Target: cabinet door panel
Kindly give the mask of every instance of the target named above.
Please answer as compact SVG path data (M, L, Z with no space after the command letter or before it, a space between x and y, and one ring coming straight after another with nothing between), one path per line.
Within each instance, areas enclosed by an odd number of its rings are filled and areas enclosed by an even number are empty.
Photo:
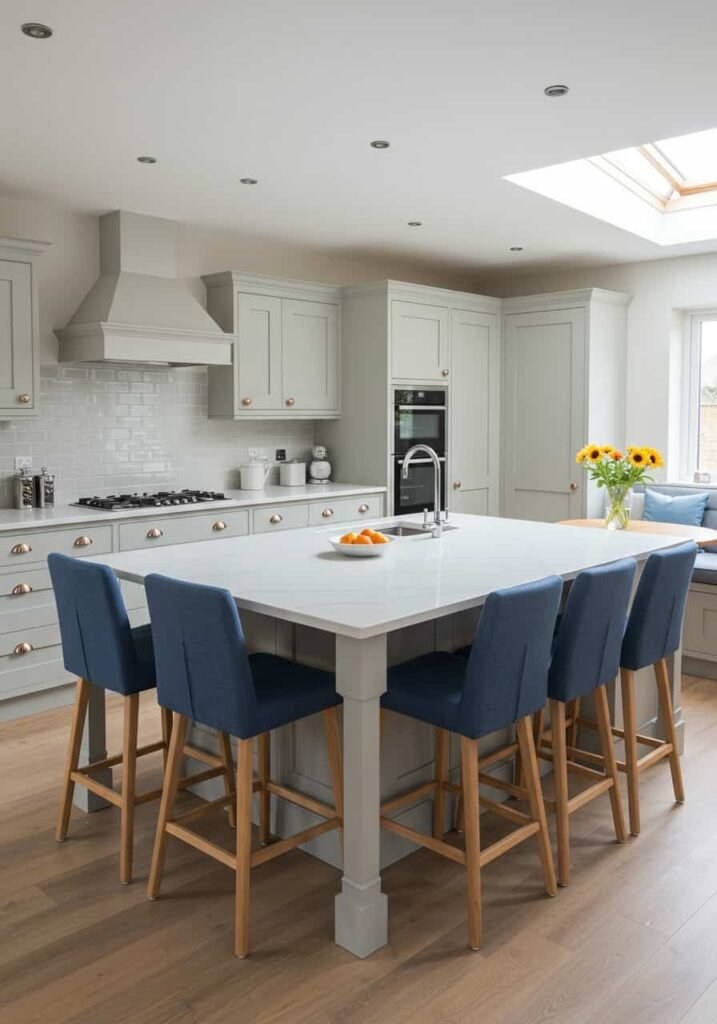
M584 308L532 313L510 314L506 317L505 354L506 365L504 407L505 455L505 514L519 518L548 521L580 516L584 483L574 454L584 443L586 318Z
M391 333L392 375L394 379L446 381L448 374L443 372L449 369L449 345L448 341L449 313L448 308L393 299L391 309Z
M33 409L35 404L33 381L32 293L32 269L30 264L0 260L0 407L14 411ZM30 401L20 403L19 395L30 395Z
M236 407L238 413L282 408L281 389L281 298L241 293L237 297L237 310Z
M339 340L337 307L331 304L299 300L283 299L282 304L282 356L283 378L283 407L297 411L329 411L338 408L338 348Z
M455 511L478 511L482 514L497 511L494 501L486 503L491 488L496 488L498 452L497 438L498 422L497 398L499 381L498 374L498 322L497 315L458 310L451 310L451 380L449 393L451 482L449 501Z

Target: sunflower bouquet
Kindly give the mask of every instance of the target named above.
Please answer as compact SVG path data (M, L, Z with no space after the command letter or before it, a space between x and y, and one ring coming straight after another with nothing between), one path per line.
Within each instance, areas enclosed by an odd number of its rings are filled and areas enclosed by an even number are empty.
M576 453L576 462L584 465L597 485L606 489L606 527L614 529L625 529L629 523L631 503L631 492L636 483L652 482L651 470L659 468L665 464L662 455L657 449L646 447L629 447L623 452L610 446L589 444Z

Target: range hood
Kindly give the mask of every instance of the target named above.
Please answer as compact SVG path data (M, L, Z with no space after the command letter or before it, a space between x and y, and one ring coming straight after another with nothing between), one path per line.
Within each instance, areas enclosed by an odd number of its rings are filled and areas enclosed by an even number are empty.
M158 363L172 365L227 365L231 363L233 335L224 333L183 283L177 279L177 224L173 221L122 211L115 211L100 218L100 276L67 325L55 332L59 342L59 361L64 362L104 362Z

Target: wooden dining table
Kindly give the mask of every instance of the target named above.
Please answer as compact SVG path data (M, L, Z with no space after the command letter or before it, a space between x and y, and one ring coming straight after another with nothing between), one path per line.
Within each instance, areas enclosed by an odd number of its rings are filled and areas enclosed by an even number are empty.
M717 531L709 528L678 524L636 519L631 519L625 530L637 533L648 533L672 536L692 540L702 546L717 545ZM561 525L591 528L606 529L604 519L575 519L562 521Z

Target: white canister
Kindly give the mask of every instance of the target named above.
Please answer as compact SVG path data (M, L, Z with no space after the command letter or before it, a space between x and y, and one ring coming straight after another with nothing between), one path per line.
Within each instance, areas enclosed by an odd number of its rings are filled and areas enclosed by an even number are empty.
M266 465L264 461L253 461L240 467L240 486L242 490L259 490L263 489L271 471L271 467Z
M300 486L306 484L306 464L298 461L282 462L279 469L281 486Z

